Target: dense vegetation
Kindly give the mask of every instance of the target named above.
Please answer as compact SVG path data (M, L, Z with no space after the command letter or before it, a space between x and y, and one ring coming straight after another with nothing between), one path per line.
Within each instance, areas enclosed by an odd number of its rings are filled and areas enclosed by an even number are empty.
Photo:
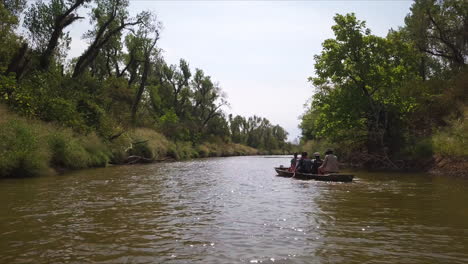
M467 64L468 58L468 2L464 0L416 0L405 20L405 25L397 30L391 29L385 37L374 36L364 22L357 19L354 14L336 15L334 19L336 24L332 27L335 37L324 41L322 53L315 56L315 75L309 78L315 88L315 93L301 123L303 143L310 149L318 149L333 145L348 160L374 167L389 167L396 168L409 167L435 156L446 156L463 159L468 158L468 127L466 123L468 116L467 100L468 74Z
M187 61L183 60L177 65L167 65L158 44L162 25L151 12L142 12L133 17L128 12L129 0L61 0L37 1L27 6L25 0L5 0L0 3L0 105L1 123L0 134L0 177L11 176L37 175L51 168L71 169L98 166L105 166L108 162L121 163L130 155L138 155L148 159L183 158L285 152L292 146L285 142L287 133L283 128L259 117L226 116L221 107L228 104L219 85L201 69L191 69ZM89 45L79 57L67 60L71 39L67 30L74 22L86 19L91 26L83 37ZM18 17L24 17L24 23L20 25ZM81 17L87 11L89 16Z

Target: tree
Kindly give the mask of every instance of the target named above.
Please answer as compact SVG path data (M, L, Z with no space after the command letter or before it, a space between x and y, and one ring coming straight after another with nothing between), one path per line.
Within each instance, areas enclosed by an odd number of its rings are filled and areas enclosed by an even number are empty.
M22 39L15 34L15 30L17 29L21 13L26 3L24 0L7 0L0 2L0 71L7 74L14 72L17 78L21 75L22 69L26 59L26 54L28 51L28 47L25 43L21 51L20 48Z
M46 3L41 0L39 0L31 6L27 12L25 18L25 23L35 47L41 54L40 59L40 67L43 71L48 69L52 58L59 44L62 39L64 47L68 47L71 40L67 34L63 33L64 29L76 21L83 18L76 14L77 9L90 0L51 0L50 2Z
M312 101L311 115L318 115L314 122L317 130L317 135L329 135L333 140L337 140L352 137L356 135L365 135L367 148L370 153L378 153L386 155L387 149L393 145L389 142L395 138L390 137L392 128L407 109L406 104L396 88L402 85L405 81L417 79L417 65L411 45L392 39L383 38L372 35L364 22L357 20L353 14L335 16L336 25L332 27L335 35L335 39L327 39L323 44L324 49L320 55L315 56L315 68L316 76L309 79L318 90Z
M95 28L87 32L86 37L92 39L93 39L90 45L82 55L78 59L74 67L73 77L78 77L91 65L104 47L108 43L114 38L120 38L123 29L144 23L149 20L150 12L143 12L137 15L136 18L129 18L127 7L128 7L128 0L97 0L97 5L93 10L91 19L95 24Z
M459 69L466 65L468 58L468 2L464 0L416 0L411 7L411 13L405 17L405 22L406 26L420 50L431 55L446 61L454 68Z
M238 115L233 118L232 119L232 115L229 115L230 133L231 133L232 141L236 143L243 144L247 144L247 122L245 118L239 115Z
M179 63L179 68L175 65L168 66L167 64L161 66L161 77L163 84L171 88L172 92L172 106L177 116L180 117L185 113L183 107L185 102L187 102L189 93L189 81L192 75L188 64L185 60L181 59Z
M192 82L192 89L194 104L193 110L194 114L200 121L202 125L202 129L204 129L210 120L215 117L221 115L221 107L228 104L221 92L220 87L214 84L211 80L210 76L205 76L203 71L197 68Z
M156 44L159 38L159 30L160 26L155 19L148 24L143 24L135 35L135 39L139 39L141 46L143 57L142 66L142 70L139 87L132 107L131 114L133 123L135 123L137 109L143 93L147 84L148 77L151 67L151 59L152 55L157 56L157 51L154 55Z

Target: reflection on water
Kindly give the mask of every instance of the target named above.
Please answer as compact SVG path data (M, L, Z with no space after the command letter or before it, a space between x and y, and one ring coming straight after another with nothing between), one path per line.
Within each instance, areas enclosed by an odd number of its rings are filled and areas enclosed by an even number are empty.
M271 159L260 157L232 157L139 166L126 166L80 171L65 175L28 179L10 179L0 181L0 263L87 263L91 262L114 263L468 263L468 180L410 174L406 175L357 172L354 183L332 183L296 180L274 176L273 166L288 163L289 158Z

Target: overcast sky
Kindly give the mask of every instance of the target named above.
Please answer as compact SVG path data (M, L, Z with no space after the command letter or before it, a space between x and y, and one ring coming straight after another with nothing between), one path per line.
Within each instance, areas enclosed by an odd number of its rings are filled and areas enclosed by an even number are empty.
M225 112L247 116L257 115L268 118L272 123L281 125L288 131L290 141L300 135L299 117L304 111L304 105L313 93L313 88L306 79L313 74L313 56L321 52L321 43L332 36L333 15L354 12L359 20L365 20L375 35L385 36L389 29L403 25L405 16L409 11L412 1L276 1L272 2L262 1L167 1L131 0L130 9L133 14L143 10L150 10L155 12L164 25L159 45L164 51L164 56L169 64L176 64L181 57L188 61L192 69L200 68L218 82L227 95L230 106ZM79 39L87 27L86 23L78 23L71 26L73 40L71 51L73 56L79 56L87 44Z

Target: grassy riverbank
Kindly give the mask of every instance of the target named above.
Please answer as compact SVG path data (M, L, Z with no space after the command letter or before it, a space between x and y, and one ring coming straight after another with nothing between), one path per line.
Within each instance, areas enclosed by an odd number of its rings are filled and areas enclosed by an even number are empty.
M346 147L350 144L336 144L325 141L309 140L303 146L304 151L311 153L318 151L322 153L328 148L334 148L341 161L351 167L377 169L415 170L428 171L435 174L439 174L457 176L468 177L468 124L466 121L468 118L468 108L465 108L461 116L447 120L447 126L439 129L429 136L419 139L415 144L409 145L405 148L391 160L384 156L370 155L357 149Z
M174 141L169 140L162 134L148 128L137 128L124 133L114 140L105 140L94 133L82 134L77 134L70 129L56 124L25 118L10 112L5 107L0 105L0 177L18 177L35 176L53 173L59 171L79 169L94 167L105 167L108 163L123 164L129 155L135 155L156 161L169 159L174 160L180 160L192 158L268 154L244 145L226 142L214 139L210 142L194 145L190 142Z

